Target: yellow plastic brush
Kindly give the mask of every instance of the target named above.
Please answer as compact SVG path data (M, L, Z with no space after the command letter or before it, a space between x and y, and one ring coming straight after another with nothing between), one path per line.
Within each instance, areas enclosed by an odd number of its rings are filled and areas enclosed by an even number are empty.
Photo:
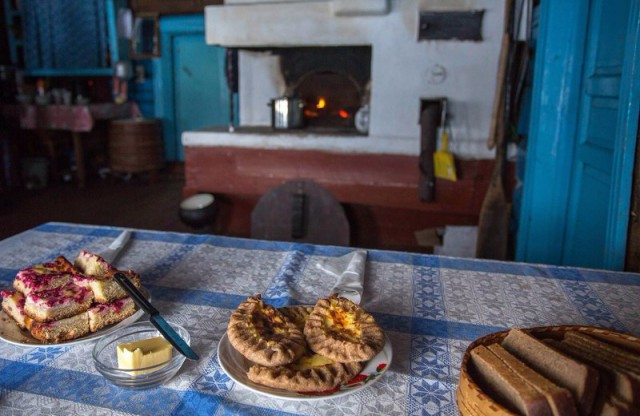
M443 128L441 138L441 148L433 154L434 158L434 165L435 177L453 181L457 181L457 175L456 175L454 158L453 154L449 152L448 145L448 134L446 128Z

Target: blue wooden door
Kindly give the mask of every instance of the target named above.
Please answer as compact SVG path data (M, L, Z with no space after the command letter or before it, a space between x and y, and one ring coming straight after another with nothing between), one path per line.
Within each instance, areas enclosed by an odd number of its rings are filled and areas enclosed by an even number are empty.
M612 182L614 151L616 144L616 131L619 111L620 85L625 53L627 26L626 24L631 2L624 0L592 0L590 5L585 58L583 66L578 119L578 129L575 141L574 158L571 175L571 185L563 260L565 264L593 267L603 267L605 260L605 251L603 246L607 240L608 215L612 193Z
M176 152L177 160L184 161L184 150L180 140L183 131L201 129L218 125L227 125L229 120L229 98L225 75L225 49L205 44L203 32L193 34L178 34L172 37L173 45L174 112L175 116L175 124Z
M537 43L531 119L524 180L524 188L518 233L516 259L522 261L613 269L622 269L624 265L634 159L640 102L640 2L623 0L571 0L563 1L541 0L539 38Z

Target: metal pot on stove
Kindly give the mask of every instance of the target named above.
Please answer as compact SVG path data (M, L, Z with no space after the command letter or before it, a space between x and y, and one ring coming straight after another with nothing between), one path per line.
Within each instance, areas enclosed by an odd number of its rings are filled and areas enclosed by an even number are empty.
M271 106L271 120L272 128L277 129L291 129L302 128L304 125L304 103L302 99L297 97L288 97L284 96L278 98L272 99L268 105Z

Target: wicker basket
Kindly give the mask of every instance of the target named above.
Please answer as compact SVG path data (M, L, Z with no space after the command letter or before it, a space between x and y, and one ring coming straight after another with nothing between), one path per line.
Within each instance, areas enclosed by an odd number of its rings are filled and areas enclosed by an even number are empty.
M473 379L469 371L470 351L479 345L489 345L501 342L509 331L501 331L480 338L471 343L466 350L462 362L456 400L461 414L470 416L487 415L495 416L500 415L512 415L516 414L496 402L487 394L483 391ZM582 332L628 349L640 351L640 338L606 329L582 326L550 326L525 329L525 331L537 338L562 338L565 332L572 331Z
M109 132L109 155L111 163L111 168L113 172L136 173L155 171L163 167L164 161L163 156L164 152L160 120L156 119L121 119L123 120L112 120Z

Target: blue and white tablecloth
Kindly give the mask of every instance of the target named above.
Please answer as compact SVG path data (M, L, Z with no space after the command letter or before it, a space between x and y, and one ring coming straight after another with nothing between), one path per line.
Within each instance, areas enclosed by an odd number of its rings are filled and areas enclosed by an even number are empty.
M196 362L186 362L177 377L158 389L131 392L111 385L94 369L91 357L92 343L50 348L26 348L0 342L0 413L22 415L53 414L91 415L98 414L250 414L385 414L457 414L455 395L461 358L467 345L475 338L504 328L562 324L595 325L640 334L640 276L635 274L525 264L471 260L385 251L368 251L362 306L372 313L392 340L393 364L377 383L343 398L306 402L292 402L260 396L233 382L222 370L216 358L217 344L225 332L230 312L248 296L260 293L273 305L310 304L328 293L334 283L325 278L314 264L321 259L350 252L348 248L270 242L209 236L135 230L131 241L116 264L140 272L144 286L151 291L154 304L167 318L186 327L192 336L192 345L202 358ZM9 287L18 269L53 259L60 254L73 259L81 249L98 252L119 235L121 229L56 223L48 223L0 242L0 287Z

